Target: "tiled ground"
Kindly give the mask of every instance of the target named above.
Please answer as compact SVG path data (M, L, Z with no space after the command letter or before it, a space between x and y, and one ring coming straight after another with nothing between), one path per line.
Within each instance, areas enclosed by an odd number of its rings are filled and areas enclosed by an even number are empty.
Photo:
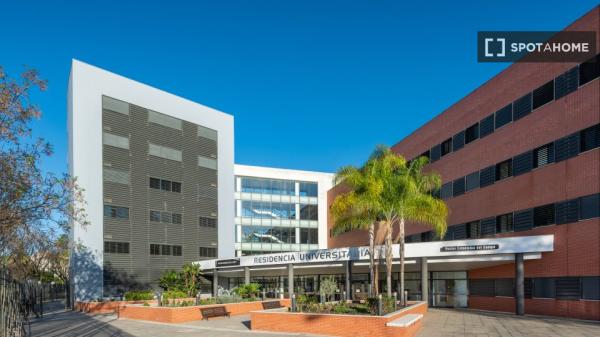
M424 318L424 324L417 337L456 337L460 336L477 337L570 337L575 336L596 337L600 336L600 322L592 322L555 318L526 316L520 317L515 315L466 310L442 309L430 309Z

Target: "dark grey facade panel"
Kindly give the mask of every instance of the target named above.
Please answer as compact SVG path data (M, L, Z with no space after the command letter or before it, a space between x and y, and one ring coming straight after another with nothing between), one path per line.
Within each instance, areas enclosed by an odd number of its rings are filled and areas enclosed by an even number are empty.
M453 181L453 196L455 197L461 195L465 193L465 178L463 177L460 178Z
M493 165L486 168L485 168L480 171L480 181L479 186L481 187L485 187L490 185L494 183L495 181L495 165Z
M579 70L578 66L575 67L560 75L555 79L555 99L558 99L569 94L577 89L579 84Z
M489 217L491 218L482 219L481 222L481 234L482 236L486 236L495 235L496 233L496 218L494 217Z
M479 130L480 138L483 138L488 135L494 132L494 114L491 114L491 115L481 120L479 126Z
M559 202L555 204L555 208L556 224L563 224L570 223L578 221L579 217L579 199L576 199L563 202Z
M529 230L533 228L533 209L523 210L525 211L515 212L514 215L514 231L522 231Z
M554 148L555 162L559 162L576 156L579 152L579 132L571 135L564 137L554 142Z
M529 151L522 154L518 155L513 158L513 176L517 176L528 172L532 170L533 166L533 151Z
M533 94L529 93L528 94L514 101L513 106L513 120L515 121L526 116L527 115L532 111L532 95Z
M456 151L464 147L465 143L465 132L464 130L460 132L453 136L453 143L452 148L453 146L453 151Z
M499 110L495 113L495 129L497 129L511 122L512 122L513 118L512 103L511 103Z
M433 147L432 148L430 154L431 158L431 162L434 162L440 159L441 157L441 145L439 144Z
M476 171L466 176L466 186L465 190L468 191L478 188L480 180L479 171Z

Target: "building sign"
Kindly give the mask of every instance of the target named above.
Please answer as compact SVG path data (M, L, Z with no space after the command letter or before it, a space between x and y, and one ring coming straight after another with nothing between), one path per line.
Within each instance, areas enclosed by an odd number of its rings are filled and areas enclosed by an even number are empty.
M216 260L216 267L222 267L239 266L240 264L240 259L236 259L238 258L234 259Z
M499 249L499 245L497 244L484 244L480 245L475 245L453 246L445 246L440 248L440 252L454 252L475 251L495 250Z
M250 265L263 265L278 264L324 262L336 262L362 259L369 256L368 248L364 247L358 247L354 248L348 248L299 252L282 253L276 254L259 255L251 257L251 261L245 261Z

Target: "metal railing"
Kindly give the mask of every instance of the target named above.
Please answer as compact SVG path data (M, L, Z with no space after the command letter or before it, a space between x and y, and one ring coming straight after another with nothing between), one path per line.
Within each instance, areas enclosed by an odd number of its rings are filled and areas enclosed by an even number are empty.
M7 272L0 270L0 337L13 337L30 336L29 318L30 310L35 307L34 302L31 301L31 287L13 280Z

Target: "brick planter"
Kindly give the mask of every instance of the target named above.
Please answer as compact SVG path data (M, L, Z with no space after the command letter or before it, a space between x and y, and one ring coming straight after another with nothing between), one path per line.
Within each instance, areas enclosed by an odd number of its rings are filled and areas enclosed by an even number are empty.
M301 313L295 313L270 310L264 311L254 311L250 313L251 317L251 330L258 330L278 332L303 333L322 334L326 335L348 337L385 336L414 336L421 327L422 320L417 321L416 323L407 327L394 327L386 326L386 323L390 322L409 314L425 314L427 310L427 302L415 302L411 306L384 316L333 314Z
M253 302L247 302L209 305L181 307L160 307L154 306L126 305L119 307L119 318L153 321L167 323L179 323L203 319L200 309L204 308L224 306L231 315L235 315L246 314L252 311L263 310L263 301L255 301ZM290 300L286 299L282 300L272 300L279 301L281 306L290 307Z

